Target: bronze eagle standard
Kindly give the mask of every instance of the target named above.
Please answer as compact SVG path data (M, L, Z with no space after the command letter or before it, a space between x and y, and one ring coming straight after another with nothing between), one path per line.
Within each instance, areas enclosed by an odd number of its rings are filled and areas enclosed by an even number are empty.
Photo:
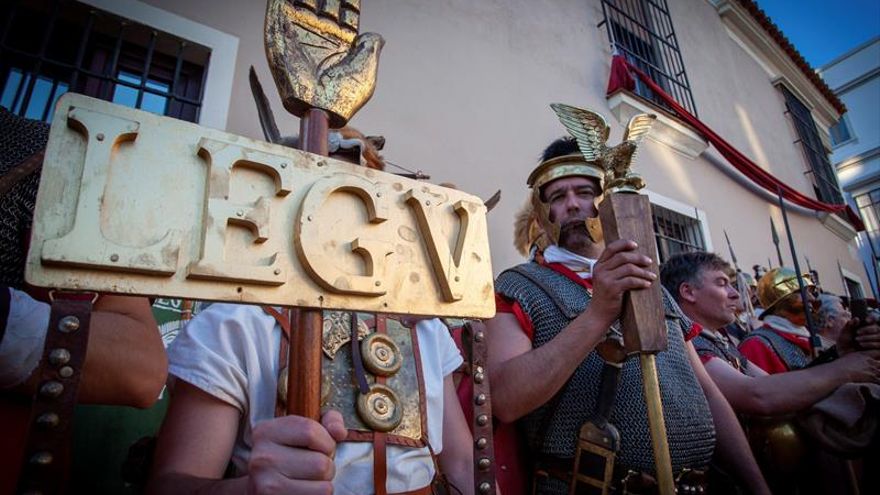
M579 148L586 160L600 164L605 171L605 190L635 191L645 187L644 178L630 170L632 164L637 154L638 146L650 130L656 119L655 114L640 114L632 117L628 123L621 143L613 147L606 146L610 132L610 128L603 116L595 112L563 104L555 103L550 106L556 113L562 123L577 142Z

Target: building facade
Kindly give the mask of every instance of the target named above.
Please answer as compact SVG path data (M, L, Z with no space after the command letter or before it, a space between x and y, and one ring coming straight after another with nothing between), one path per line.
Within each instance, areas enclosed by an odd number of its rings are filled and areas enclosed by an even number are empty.
M361 31L379 32L385 39L375 96L351 122L364 133L385 135L387 160L485 198L500 188L503 199L488 219L495 273L522 260L513 246L513 217L527 200L525 181L544 146L564 132L548 104L560 102L593 109L607 116L613 144L619 141L629 116L646 110L660 116L651 137L642 147L635 170L645 176L655 212L654 224L662 259L681 250L708 249L729 257L723 236L728 235L742 269L778 264L770 229L771 218L780 231L783 263L792 264L775 196L733 169L707 141L679 119L646 85L606 95L612 55L623 54L680 103L758 165L804 195L830 203L843 202L826 150L830 149L829 128L838 121L844 107L751 0L563 0L543 3L529 0L413 0L365 0L361 5ZM6 6L0 72L2 104L36 118L51 119L51 102L66 90L74 90L262 140L262 133L248 81L248 68L253 65L267 92L283 135L297 133L299 121L285 112L273 86L263 47L264 1L225 0L93 0L53 2L22 1ZM840 216L791 206L787 211L803 271L808 261L827 290L845 294L841 272L857 287L868 282L857 253L854 229Z
M847 202L858 209L866 225L866 232L859 235L859 251L869 279L872 291L868 295L880 299L880 287L877 276L880 265L880 37L876 37L833 60L818 70L822 77L845 104L848 109L839 122L831 128L833 151L832 158Z

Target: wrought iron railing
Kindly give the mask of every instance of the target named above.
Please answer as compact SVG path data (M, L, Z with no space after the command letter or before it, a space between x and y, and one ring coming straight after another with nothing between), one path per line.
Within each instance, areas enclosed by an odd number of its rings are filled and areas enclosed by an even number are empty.
M669 257L681 253L705 250L705 244L701 224L698 219L681 214L660 206L652 204L653 220L653 227L657 244L659 259L661 263L666 261Z
M4 2L0 10L0 104L21 116L50 121L55 102L64 92L73 91L197 123L201 107L210 49L81 3L70 0L39 1L21 0Z
M604 18L600 26L604 25L610 42L615 50L623 55L632 63L645 72L661 87L692 114L698 116L666 0L602 0L601 4ZM664 102L649 88L637 79L635 92L658 106L668 109Z
M820 137L817 127L810 111L786 86L780 85L780 89L784 95L787 109L796 129L805 158L810 167L817 199L827 203L838 204L845 203L833 168L828 157L828 153Z

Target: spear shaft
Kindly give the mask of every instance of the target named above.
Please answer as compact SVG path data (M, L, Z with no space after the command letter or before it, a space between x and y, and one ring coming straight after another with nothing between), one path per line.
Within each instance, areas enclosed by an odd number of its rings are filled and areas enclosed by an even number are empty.
M779 205L783 216L785 231L789 241L790 250L798 283L801 298L806 319L806 324L810 337L811 355L814 359L817 355L817 350L821 345L812 317L812 309L807 294L806 286L801 271L785 206L781 189L779 187L778 192ZM777 242L777 250L780 249ZM775 226L773 229L775 234Z
M780 267L784 266L783 259L781 254L780 243L780 239L776 229L772 216L770 220L771 226L771 230L772 242L774 243L778 258L779 264L778 266ZM772 264L771 264L769 268L772 268ZM786 221L786 228L787 226L787 219Z

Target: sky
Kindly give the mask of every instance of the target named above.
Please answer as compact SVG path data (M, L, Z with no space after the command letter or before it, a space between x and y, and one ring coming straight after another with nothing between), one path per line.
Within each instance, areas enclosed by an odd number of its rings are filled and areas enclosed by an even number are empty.
M814 68L818 68L843 54L880 34L880 0L755 0L810 64Z

